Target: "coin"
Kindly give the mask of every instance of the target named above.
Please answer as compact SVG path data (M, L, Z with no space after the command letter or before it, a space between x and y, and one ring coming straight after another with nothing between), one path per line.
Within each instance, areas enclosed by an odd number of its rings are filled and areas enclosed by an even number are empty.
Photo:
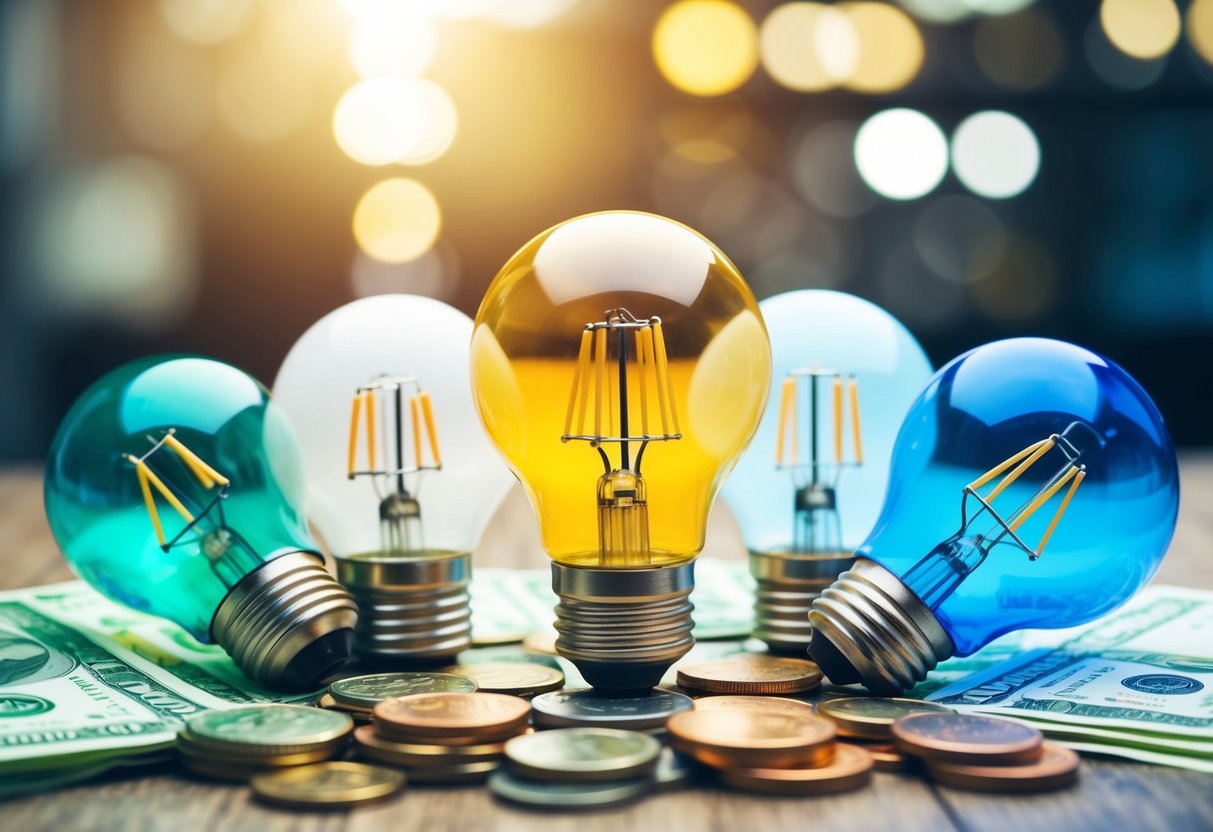
M363 726L354 730L355 749L364 756L395 765L408 766L419 766L482 762L500 758L504 752L504 742L485 743L473 745L445 745L397 742L380 736L374 726Z
M525 729L532 708L526 700L502 694L478 693L427 693L389 699L376 706L374 712L378 733L385 738L406 741L415 741L421 738L448 739L477 738L484 742L516 735Z
M878 740L888 740L892 738L892 725L895 720L908 714L924 712L951 713L951 709L935 703L901 698L855 697L846 697L820 702L818 713L835 721L839 736Z
M398 672L373 674L347 678L330 684L329 692L337 703L349 707L368 709L387 699L421 693L452 692L471 692L476 690L476 683L466 678L444 673L418 672Z
M824 766L805 768L736 768L723 770L719 776L723 783L742 790L779 794L802 795L822 795L846 791L861 787L869 782L873 763L872 757L864 748L839 743L833 761Z
M411 782L435 785L447 785L482 782L500 767L499 760L484 761L436 766L433 765L408 769L408 777Z
M647 778L609 782L546 782L529 780L512 775L509 771L503 769L495 772L489 777L488 784L490 790L496 797L512 802L536 808L572 810L577 809L600 809L619 805L632 801L653 789L653 779Z
M372 709L357 708L339 703L327 691L315 699L315 706L329 710L335 710L349 714L356 722L370 722L372 719Z
M182 756L205 760L216 764L229 763L240 766L271 767L301 765L323 761L335 756L342 750L345 742L344 736L335 741L318 745L309 750L282 754L251 752L245 747L232 746L230 750L220 751L213 747L199 744L186 728L177 735L177 749Z
M685 664L677 669L677 683L683 687L715 693L738 694L785 694L802 692L818 687L824 676L816 664L803 659L777 658L755 654L742 657L736 657Z
M682 694L661 690L655 690L643 695L613 696L589 689L555 691L536 696L532 701L534 723L538 727L549 728L587 726L596 726L635 730L661 729L672 714L689 710L693 707L693 700Z
M639 732L607 728L580 727L556 729L514 738L505 744L505 754L512 772L523 777L539 780L555 780L564 782L617 781L650 775L655 769L662 745L654 738Z
M344 740L353 730L353 721L347 714L300 705L260 704L221 710L206 711L187 720L188 740L198 747L230 754L281 755L310 752Z
M764 768L827 765L833 757L835 729L830 721L808 713L786 712L766 712L745 708L736 710L693 711L674 715L667 724L673 748L713 767L749 767Z
M1022 766L983 766L963 765L940 762L929 762L926 767L932 779L949 786L972 790L1002 792L1021 792L1049 790L1067 786L1076 781L1079 767L1079 757L1072 750L1050 742L1044 742L1042 756L1036 761Z
M522 641L523 648L526 652L540 655L557 656L556 643L559 634L554 630L541 630L525 637Z
M1040 758L1043 738L1039 730L1010 720L956 713L918 713L901 717L894 722L892 731L897 745L902 751L932 762L946 762L967 765L1017 765L1034 762Z
M520 696L530 696L563 688L565 676L560 670L539 664L518 662L491 662L487 663L453 666L443 671L471 679L477 683L479 692L490 692Z
M662 748L653 776L655 788L660 791L670 791L687 785L698 779L702 770L692 758L678 752L667 746Z
M277 804L302 808L342 808L386 798L398 792L404 787L406 780L404 773L383 767L351 762L330 762L257 774L251 781L253 791L260 799Z
M868 752L873 758L876 770L890 772L904 772L913 770L917 767L915 758L903 754L896 745L889 743L880 743L866 742L859 746Z
M774 696L740 695L717 695L704 697L694 700L694 710L702 710L749 708L766 711L792 712L813 714L815 710L813 704L806 701Z

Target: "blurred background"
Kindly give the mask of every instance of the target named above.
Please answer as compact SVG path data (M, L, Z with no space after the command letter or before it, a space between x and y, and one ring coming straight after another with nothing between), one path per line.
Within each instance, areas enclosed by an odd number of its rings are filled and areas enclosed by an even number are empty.
M896 3L551 0L0 0L0 459L37 459L71 401L98 375L133 356L190 350L223 357L270 383L292 342L323 313L356 297L385 292L426 293L472 313L499 266L535 233L572 215L607 208L649 209L682 220L714 240L736 261L760 298L801 286L837 288L879 302L908 325L937 364L984 341L1023 333L1058 337L1093 347L1120 362L1153 393L1179 445L1213 445L1213 105L1213 0L900 0Z

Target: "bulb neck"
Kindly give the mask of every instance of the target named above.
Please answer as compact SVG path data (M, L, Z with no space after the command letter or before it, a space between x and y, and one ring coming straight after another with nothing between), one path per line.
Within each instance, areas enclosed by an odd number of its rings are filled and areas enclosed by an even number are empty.
M358 611L353 599L324 568L322 555L301 549L276 557L244 576L220 603L211 624L211 634L248 678L267 687L285 690L312 690L349 660Z
M809 618L813 631L809 653L832 683L839 684L859 682L876 695L897 695L921 681L940 662L955 654L954 644L931 610L891 572L873 561L860 557L849 570L845 572L813 602Z
M856 561L852 555L837 552L808 554L751 551L749 555L750 571L756 582L755 617L753 635L766 643L772 652L803 656L809 648L813 631L809 619L810 608L819 595Z
M690 594L694 584L693 562L664 567L640 569L613 569L578 567L553 562L553 589L560 599L556 609L557 653L572 662L593 687L608 690L640 690L655 687L672 664L688 652L693 644Z
M337 577L357 601L361 613L355 636L354 649L360 656L377 663L405 661L429 664L451 658L472 644L471 617L469 588L472 571L470 554L444 551L424 551L405 556L387 552L357 557L335 557Z

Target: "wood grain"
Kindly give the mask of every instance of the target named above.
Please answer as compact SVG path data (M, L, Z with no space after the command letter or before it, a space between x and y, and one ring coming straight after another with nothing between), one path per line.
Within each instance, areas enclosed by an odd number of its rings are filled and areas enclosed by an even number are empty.
M199 782L170 764L110 774L89 783L46 794L13 799L0 806L4 829L29 830L223 830L227 832L338 832L438 830L545 832L606 832L610 830L796 830L952 830L1006 832L1017 830L1213 830L1213 776L1179 770L1087 757L1078 787L1050 794L1018 796L971 793L931 784L914 776L877 774L871 787L851 794L803 799L758 797L703 787L654 796L624 808L581 815L536 813L495 802L484 788L409 788L398 800L354 810L329 813L293 812L257 804L246 787ZM41 471L30 468L0 470L0 588L21 587L71 578L71 572L56 549L42 512ZM1213 558L1206 557L1213 531L1213 453L1185 456L1181 463L1183 487L1179 524L1171 551L1157 578L1167 582L1213 589ZM494 518L475 562L489 566L538 567L545 563L526 498L515 492ZM725 507L717 505L709 528L707 556L737 558L745 555L736 523Z

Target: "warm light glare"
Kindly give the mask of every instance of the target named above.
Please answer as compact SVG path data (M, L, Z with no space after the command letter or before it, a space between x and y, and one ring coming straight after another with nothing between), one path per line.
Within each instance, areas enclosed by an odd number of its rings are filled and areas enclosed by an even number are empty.
M218 108L221 116L234 131L247 140L262 143L282 141L300 128L308 116L313 100L312 78L309 73L296 71L271 50L262 46L249 45L234 54L220 67L218 83Z
M1180 15L1173 0L1103 0L1100 10L1100 20L1104 31L1110 41L1120 50L1134 58L1143 59L1157 58L1169 52L1179 37L1181 25Z
M160 12L169 28L179 37L190 42L207 45L219 43L235 35L247 25L254 9L254 0L159 0Z
M1206 62L1213 64L1213 0L1195 0L1188 9L1186 21L1188 38L1193 48Z
M858 61L860 47L857 33L849 18L835 7L813 2L792 2L776 7L763 22L760 32L760 46L763 65L772 78L783 86L796 91L809 92L828 89L853 75Z
M408 178L394 178L380 182L367 191L357 205L353 219L353 233L360 248L371 257L387 263L402 263L416 259L432 248L441 229L441 213L437 202L432 193L421 183Z
M952 23L971 16L973 10L967 0L898 0L899 4L921 20L933 23Z
M349 40L348 52L351 65L360 76L368 77L383 75L416 76L425 71L433 59L436 47L436 34L434 24L425 17L408 12L389 15L371 16L357 19ZM403 6L392 8L410 9Z
M856 164L863 179L874 190L887 198L903 200L921 197L936 187L946 173L948 161L947 140L937 124L924 114L910 109L891 109L875 114L864 123L856 136L854 154Z
M357 162L375 166L393 163L420 165L435 160L447 150L454 138L457 128L457 116L454 103L448 93L436 83L425 79L385 76L364 80L348 90L338 103L333 120L334 134L341 149Z
M1011 114L998 111L986 111L973 114L959 125L952 139L952 164L958 178L973 192L989 198L1008 198L1019 194L1031 184L1037 174L1040 163L1040 147L1034 133L1026 123Z
M652 43L654 58L661 73L670 83L682 91L701 96L717 96L736 90L752 75L758 60L757 34L755 24L746 11L734 3L723 0L683 0L667 8L655 27Z
M858 61L844 84L847 88L864 93L884 93L898 90L910 83L920 70L924 56L924 45L917 25L903 12L887 4L871 2L841 3L838 8L845 13L858 38L859 48Z

